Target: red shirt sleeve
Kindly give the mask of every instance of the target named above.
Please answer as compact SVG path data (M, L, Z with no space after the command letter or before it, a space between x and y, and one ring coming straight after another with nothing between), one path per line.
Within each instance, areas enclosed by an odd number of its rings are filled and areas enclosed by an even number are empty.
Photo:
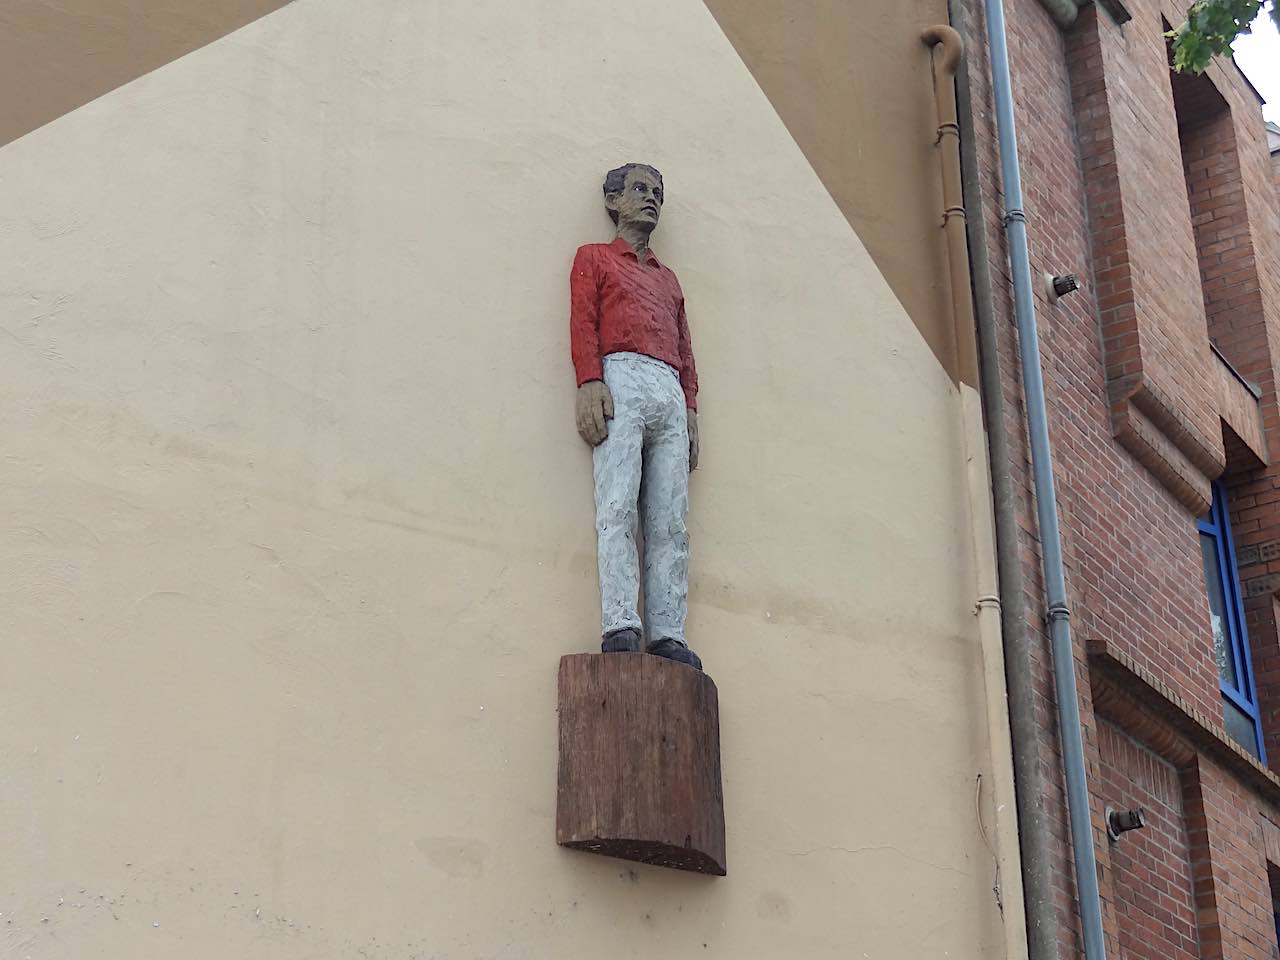
M574 260L570 277L570 327L571 355L578 385L593 380L603 380L602 360L599 347L600 295L596 258L587 246L579 248Z
M678 345L680 360L680 380L685 396L687 407L696 411L698 386L696 369L683 297L680 302L677 319Z

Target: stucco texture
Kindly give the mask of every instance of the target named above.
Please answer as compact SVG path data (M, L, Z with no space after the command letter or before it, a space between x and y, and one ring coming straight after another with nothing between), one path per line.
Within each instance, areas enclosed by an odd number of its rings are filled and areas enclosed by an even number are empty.
M993 817L985 717L959 394L702 2L655 0L641 6L489 0L299 0L0 148L0 512L10 523L0 543L0 850L0 955L37 958L852 958L1004 956L992 855L978 820ZM663 169L668 198L654 248L681 275L700 367L702 458L691 484L692 576L688 636L719 685L730 876L716 880L566 851L554 845L557 660L598 643L590 452L574 431L566 275L577 244L612 236L598 193L604 169L634 158Z

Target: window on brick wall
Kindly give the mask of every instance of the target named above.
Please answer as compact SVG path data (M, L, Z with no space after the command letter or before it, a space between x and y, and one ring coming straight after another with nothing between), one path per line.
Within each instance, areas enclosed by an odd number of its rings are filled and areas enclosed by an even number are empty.
M1225 726L1230 737L1261 761L1265 762L1257 698L1230 525L1226 490L1221 482L1214 482L1211 512L1198 523L1211 620L1215 657L1220 678Z

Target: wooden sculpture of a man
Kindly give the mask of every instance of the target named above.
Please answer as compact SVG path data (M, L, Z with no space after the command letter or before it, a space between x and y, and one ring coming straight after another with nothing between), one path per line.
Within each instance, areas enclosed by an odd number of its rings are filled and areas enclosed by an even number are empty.
M701 668L701 661L685 642L689 549L686 523L689 472L698 464L698 437L696 415L697 380L682 290L676 277L649 249L649 239L659 220L664 198L661 173L649 165L631 163L608 172L603 185L605 207L618 229L613 243L580 246L571 271L571 351L577 379L576 421L579 434L592 446L599 574L602 608L602 651L607 652L646 652ZM637 525L644 540L643 592L644 619L637 612L641 575L636 538Z

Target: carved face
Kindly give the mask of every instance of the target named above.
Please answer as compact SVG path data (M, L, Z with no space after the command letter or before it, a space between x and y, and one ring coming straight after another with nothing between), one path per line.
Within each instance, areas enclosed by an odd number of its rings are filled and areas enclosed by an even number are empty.
M617 213L619 227L631 225L651 232L658 223L663 203L663 191L659 179L645 169L632 169L627 173L623 191L606 194L605 199L606 208Z

